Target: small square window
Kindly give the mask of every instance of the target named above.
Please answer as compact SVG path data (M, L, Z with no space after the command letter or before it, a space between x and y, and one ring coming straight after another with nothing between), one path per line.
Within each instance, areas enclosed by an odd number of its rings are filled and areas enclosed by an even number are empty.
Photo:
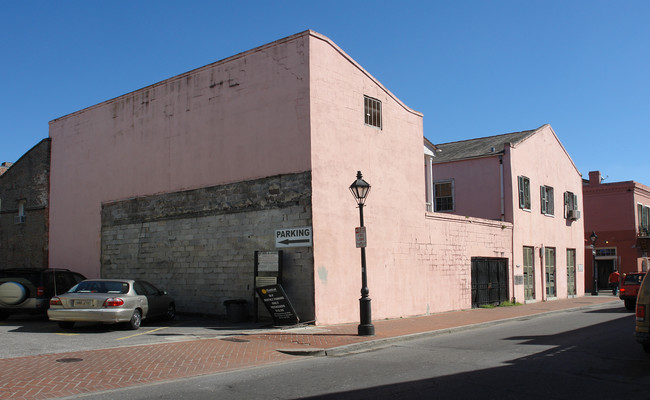
M364 95L364 108L365 124L371 126L376 127L380 129L382 128L382 108L381 101Z

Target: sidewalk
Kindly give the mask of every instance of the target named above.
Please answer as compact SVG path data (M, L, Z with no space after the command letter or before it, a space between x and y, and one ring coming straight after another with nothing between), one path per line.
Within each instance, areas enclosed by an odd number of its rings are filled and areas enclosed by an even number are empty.
M308 326L212 339L203 339L179 342L14 358L0 360L0 399L49 399L152 383L275 363L291 361L298 355L319 355L336 356L370 349L419 336L446 333L509 320L554 312L591 307L610 302L621 302L615 296L603 294L602 296L588 296L571 299L528 304L520 306L489 309L474 309L401 319L373 321L377 335L370 337L357 337L357 324L350 324L330 326Z

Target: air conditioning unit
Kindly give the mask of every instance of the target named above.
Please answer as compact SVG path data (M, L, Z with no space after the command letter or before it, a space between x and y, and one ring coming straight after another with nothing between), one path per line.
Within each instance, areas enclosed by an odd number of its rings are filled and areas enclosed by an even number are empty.
M23 215L21 216L15 216L14 219L14 223L16 224L20 224L25 223L25 216Z
M580 219L581 214L579 210L569 210L568 213L568 218L572 220L576 220Z

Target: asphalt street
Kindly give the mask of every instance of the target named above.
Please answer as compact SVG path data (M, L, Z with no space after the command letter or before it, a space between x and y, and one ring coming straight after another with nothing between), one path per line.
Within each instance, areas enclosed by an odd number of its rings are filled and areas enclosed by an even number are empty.
M301 357L294 361L190 378L72 397L76 399L218 399L222 400L235 399L424 399L447 398L510 399L576 399L647 398L650 381L650 358L633 339L634 316L615 301L588 309L572 310L531 318L521 318L494 325L488 325L451 333L397 342L387 347L340 357Z

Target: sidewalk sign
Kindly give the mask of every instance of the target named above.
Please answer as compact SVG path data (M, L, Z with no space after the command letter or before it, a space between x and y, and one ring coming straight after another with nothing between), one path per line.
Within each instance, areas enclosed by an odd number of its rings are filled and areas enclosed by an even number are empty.
M256 288L257 294L273 318L275 324L282 325L297 324L299 319L295 311L284 290L280 284L279 284Z

